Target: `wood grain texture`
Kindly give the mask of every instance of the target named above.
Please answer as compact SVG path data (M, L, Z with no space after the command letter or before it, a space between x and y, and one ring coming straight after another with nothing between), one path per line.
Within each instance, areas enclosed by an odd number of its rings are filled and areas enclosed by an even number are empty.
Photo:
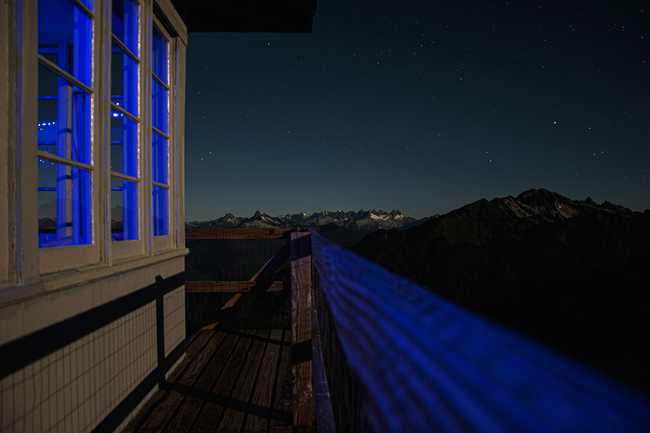
M271 333L269 342L266 347L261 367L259 370L253 394L250 401L251 405L256 407L269 409L269 413L256 415L249 413L246 417L243 431L252 433L267 432L269 425L269 416L272 403L273 394L281 345L276 343L271 343L271 341L282 341L282 330L274 329Z
M290 229L274 228L225 228L203 229L196 229L190 228L186 230L185 240L198 240L215 239L220 240L224 239L241 240L260 240L279 239L284 237Z
M217 431L225 433L233 433L241 431L244 423L247 407L251 398L262 363L267 344L257 339L251 339L251 348L248 355L244 361L237 381L230 398L233 403L240 403L239 407L231 407L226 410ZM256 332L255 334L268 340L270 332L267 330Z
M165 430L168 432L180 433L189 432L192 425L194 424L202 406L203 400L197 395L203 391L208 392L212 386L223 374L227 374L224 366L231 355L237 342L237 337L219 332L218 331L217 336L221 336L221 344L212 357L206 360L206 364L201 373L190 389L187 389L187 393L183 402L176 412L169 421ZM173 390L173 382L171 386Z
M158 401L155 409L140 427L137 432L158 432L163 431L174 415L176 411L183 401L184 395L171 389L157 391L163 394ZM186 386L191 387L204 367L206 362L221 343L223 336L212 332L210 337L200 351L196 353L191 361L174 382Z
M290 353L289 346L284 344L280 349L277 372L274 388L272 403L273 410L282 413L286 413L291 412L293 392L290 359ZM282 433L285 432L291 432L292 428L290 423L286 423L275 418L270 421L270 432ZM282 338L285 343L290 343L291 339L291 331L285 330Z
M185 356L177 367L170 373L168 381L176 381L184 373L195 360L198 355L203 349L213 335L209 330L205 332L200 332L194 335ZM148 419L157 409L161 403L167 396L167 391L158 389L127 425L123 431L126 433L132 433L140 430L140 427L144 425Z
M254 286L256 281L188 281L185 285L186 293L248 293ZM277 280L272 282L268 290L269 291L278 291L283 289L284 285L283 281Z
M248 354L251 344L251 340L246 338L238 338L237 344L231 355L224 366L225 372L213 385L210 391L212 398L203 405L192 428L191 432L214 432L221 421L226 410L226 404L233 390L236 386L242 366Z
M291 284L291 317L292 341L293 345L310 342L312 333L312 270L311 247L311 237L309 232L291 232L290 237ZM293 382L293 422L295 428L310 430L315 425L312 379L312 368L311 361L306 361L292 367Z

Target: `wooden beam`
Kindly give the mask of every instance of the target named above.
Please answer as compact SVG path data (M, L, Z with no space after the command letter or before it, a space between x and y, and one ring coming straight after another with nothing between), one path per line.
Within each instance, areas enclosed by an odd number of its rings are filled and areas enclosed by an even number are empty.
M305 352L304 348L311 348L312 328L312 274L311 237L309 232L291 232L290 237L291 285L291 310L292 348L294 352ZM293 395L293 424L296 431L310 432L315 430L315 416L312 381L312 360L302 355L298 357L294 356L292 371L294 380Z
M256 281L252 281L190 281L186 282L185 287L186 293L248 293L254 286ZM284 282L280 280L277 280L272 282L268 290L267 291L272 292L279 291L284 289Z
M279 228L211 228L207 229L187 228L186 233L186 240L265 240L280 239L285 237L289 229Z

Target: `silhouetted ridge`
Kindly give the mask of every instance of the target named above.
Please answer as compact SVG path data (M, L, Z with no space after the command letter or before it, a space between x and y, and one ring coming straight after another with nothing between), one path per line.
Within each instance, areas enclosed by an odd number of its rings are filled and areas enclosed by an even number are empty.
M608 202L599 204L590 199L574 200L545 189L532 189L518 195L477 201L445 214L399 230L381 230L370 234L353 249L392 271L405 276L472 310L536 338L540 341L635 385L650 389L650 350L644 342L650 325L650 211L636 212Z

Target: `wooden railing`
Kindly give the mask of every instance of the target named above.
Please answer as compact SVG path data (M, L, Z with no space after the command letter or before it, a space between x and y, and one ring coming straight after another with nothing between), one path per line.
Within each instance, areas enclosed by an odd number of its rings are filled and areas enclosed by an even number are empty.
M305 431L372 432L377 433L400 432L506 432L510 433L537 432L650 432L650 404L647 398L459 308L417 285L330 243L315 232L291 233L290 250L292 281L292 321L294 341L294 425Z

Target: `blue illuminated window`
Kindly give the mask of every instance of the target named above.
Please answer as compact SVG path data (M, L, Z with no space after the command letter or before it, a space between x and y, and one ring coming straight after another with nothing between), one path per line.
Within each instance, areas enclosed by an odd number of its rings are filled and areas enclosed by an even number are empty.
M113 0L112 5L111 103L113 107L109 118L111 139L111 233L113 241L134 240L139 239L139 218L138 195L140 181L138 128L141 120L139 110L139 6L135 0Z
M92 243L92 172L91 109L93 88L92 65L93 17L93 1L87 0L77 3L67 0L38 0L38 56L39 60L37 141L38 145L38 213L39 246L43 248Z
M169 80L169 41L158 27L154 25L152 48L152 157L151 165L152 177L152 199L153 231L154 236L163 236L169 234L169 97L170 91Z

